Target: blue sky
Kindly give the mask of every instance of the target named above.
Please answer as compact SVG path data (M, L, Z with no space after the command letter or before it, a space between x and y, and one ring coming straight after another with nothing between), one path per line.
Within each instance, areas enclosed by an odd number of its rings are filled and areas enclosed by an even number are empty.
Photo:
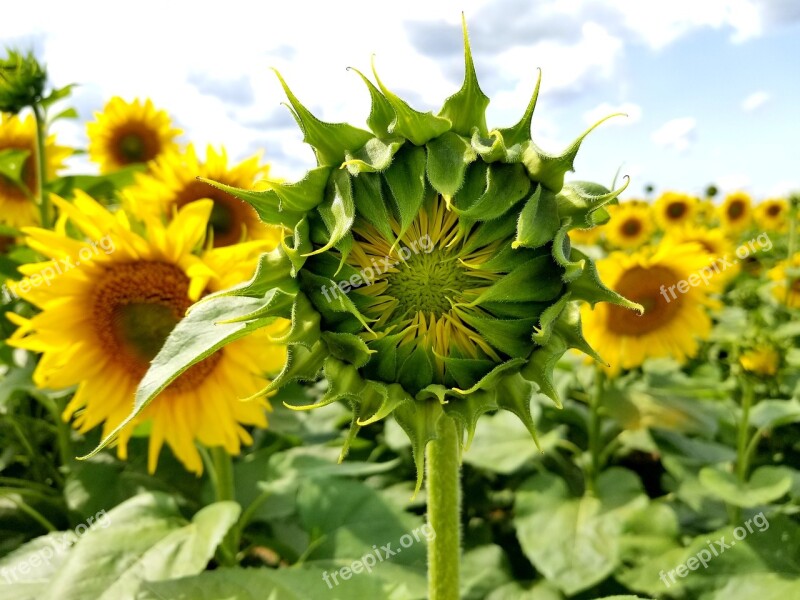
M534 139L553 151L566 144L598 115L623 109L630 117L616 119L592 134L581 149L573 178L609 183L618 169L632 177L629 195L639 195L645 184L699 193L711 182L726 190L744 188L760 198L800 189L800 165L795 147L800 136L800 66L800 3L793 0L681 0L661 2L582 0L531 0L451 1L410 0L401 6L355 0L345 4L297 0L273 6L240 0L165 3L148 0L127 4L123 15L112 15L106 2L40 2L20 4L0 21L0 44L31 46L47 64L55 84L81 83L73 99L84 122L112 95L150 97L174 116L189 142L222 145L237 159L261 149L277 175L293 179L314 163L283 103L284 97L269 67L278 67L301 100L321 118L363 124L368 112L368 94L348 66L367 72L373 52L384 83L419 109L436 109L460 84L462 65L459 22L462 9L467 15L479 78L491 100L489 125L506 126L520 117L535 82L536 66L543 69L542 89L534 123ZM84 123L61 123L57 132L64 143L85 144ZM84 171L92 168L79 158L71 168Z

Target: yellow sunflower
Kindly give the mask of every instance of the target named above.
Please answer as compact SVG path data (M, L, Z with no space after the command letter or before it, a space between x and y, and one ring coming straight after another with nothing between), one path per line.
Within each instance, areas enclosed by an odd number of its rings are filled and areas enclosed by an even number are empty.
M660 196L654 204L653 210L656 222L662 229L667 230L676 227L681 227L688 223L692 223L696 218L698 207L698 202L697 198L682 193L671 191L667 191Z
M725 234L719 229L709 229L701 226L687 225L685 227L672 229L666 234L665 239L674 245L684 244L693 242L699 244L708 255L710 263L720 263L719 276L726 280L736 275L740 269L740 262L735 256L735 246ZM719 259L727 259L722 261Z
M24 121L17 116L7 115L0 113L0 152L11 149L27 151L29 153L22 167L22 180L25 185L26 190L0 173L0 222L14 227L20 227L37 224L39 220L39 209L33 199L36 193L38 185L36 167L36 126L34 117L30 114ZM63 167L64 161L71 153L71 148L55 145L55 136L50 135L45 141L46 174L48 179L56 176L58 170Z
M611 246L615 248L619 248L628 250L638 248L650 240L654 230L650 209L647 204L635 202L626 202L618 205L607 207L612 219L602 228L605 236Z
M730 234L736 234L741 232L750 226L752 219L752 206L751 197L746 193L741 191L728 194L718 210L718 215L721 227Z
M675 245L663 242L656 248L649 248L630 255L618 251L597 263L601 278L608 286L632 301L643 305L646 311L641 315L606 304L598 304L593 311L587 304L582 309L584 335L587 340L609 364L610 375L617 375L621 369L630 369L639 366L649 357L673 357L681 362L695 355L698 349L698 339L706 338L711 330L711 320L705 308L718 304L709 295L718 289L718 281L708 274L708 257L697 244ZM701 278L705 271L708 285Z
M790 307L795 308L800 308L800 253L796 253L790 258L779 263L768 272L769 278L775 282L773 289L773 294L776 299Z
M223 191L197 179L202 177L234 187L252 189L258 179L267 177L270 166L260 164L260 156L253 156L238 164L229 166L225 150L215 151L211 146L207 148L205 161L200 161L194 148L190 143L184 154L170 153L159 158L151 164L150 173L136 175L136 184L125 191L126 205L136 214L149 214L169 217L176 210L196 200L209 199L214 203L209 223L213 233L213 245L219 247L234 244L246 239L270 240L277 243L281 232L277 229L263 224L252 207Z
M53 196L60 210L91 242L82 242L42 228L26 228L30 246L53 260L24 267L27 285L20 283L15 291L43 311L29 320L14 314L8 315L19 327L10 343L43 354L33 377L38 386L56 388L77 385L77 391L65 410L64 419L74 418L75 428L84 433L102 424L104 438L129 415L136 387L169 333L192 303L207 292L225 288L251 275L257 256L269 246L261 241L198 254L193 252L202 242L212 207L211 201L197 202L182 208L166 227L156 218L145 221L145 237L134 232L125 212L111 213L80 191L72 204ZM241 401L264 388L266 375L280 369L286 356L283 348L270 343L269 333L236 341L191 368L167 388L119 435L118 454L124 460L127 455L127 444L137 424L149 424L149 471L155 471L160 449L165 441L188 470L200 474L204 468L194 440L208 447L220 446L233 455L252 440L245 426L266 427L267 400ZM271 326L273 333L284 324Z
M780 362L780 355L774 347L768 344L759 344L753 348L740 354L739 362L743 369L748 372L756 375L767 376L773 376L777 373Z
M787 218L789 211L789 206L787 201L781 198L765 199L757 205L754 210L754 217L756 222L761 230L782 232L786 230L788 225Z
M108 173L133 164L146 163L177 147L174 140L181 132L173 127L169 116L166 111L156 109L151 100L147 99L143 104L138 98L129 103L119 97L114 97L105 106L102 112L95 113L96 121L88 124L87 129L89 140L89 157L99 164L101 172Z
M603 231L603 226L599 226L588 229L574 229L569 232L569 237L572 244L589 246L597 244Z

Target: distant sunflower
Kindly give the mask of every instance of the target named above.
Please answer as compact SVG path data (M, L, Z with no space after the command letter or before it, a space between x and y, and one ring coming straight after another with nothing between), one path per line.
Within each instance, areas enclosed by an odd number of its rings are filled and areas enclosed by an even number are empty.
M795 308L800 308L800 253L796 253L790 258L779 263L768 272L769 278L775 282L773 289L773 294L776 299L790 307Z
M30 320L11 313L10 317L19 327L12 340L12 345L43 353L33 379L41 387L58 388L77 385L77 391L64 412L64 419L74 418L74 427L85 433L102 423L104 438L130 414L136 387L171 330L193 302L205 293L230 286L251 274L258 254L267 249L260 241L197 255L192 251L202 243L212 206L210 201L194 203L181 209L166 228L155 218L146 223L145 237L134 232L124 212L112 214L79 190L73 204L54 197L57 205L89 239L106 240L100 246L87 244L55 232L27 227L29 246L54 260L24 267L27 277L56 266L60 259L82 257L80 264L58 276L57 285L34 287L22 296L43 310ZM266 375L281 368L286 351L270 343L269 333L234 341L185 372L119 434L118 456L127 458L127 444L137 424L150 423L148 471L155 471L160 449L165 441L188 470L200 474L204 468L194 440L209 447L222 445L229 454L237 454L252 438L244 426L266 427L267 400L239 401L264 388Z
M707 266L707 255L695 244L674 245L662 242L657 249L648 249L629 255L618 251L597 263L599 273L610 288L645 307L644 314L640 316L628 311L619 310L613 305L598 304L593 311L587 304L582 307L582 313L585 338L610 365L610 373L615 376L622 369L635 368L651 357L673 357L681 362L695 355L698 349L698 339L706 338L711 330L711 320L705 308L717 304L708 295L717 288L713 280L710 285L690 285L693 276Z
M681 193L669 191L661 195L655 203L653 209L656 221L662 229L667 230L676 227L683 226L694 221L698 208L698 202L697 198Z
M760 229L768 231L785 231L788 225L787 216L789 212L789 206L787 200L780 198L775 198L762 201L754 208L754 218Z
M39 223L39 209L33 199L38 186L36 167L36 126L34 117L30 114L24 121L18 117L0 113L0 151L12 149L25 151L29 153L22 166L21 177L26 189L22 188L12 180L0 173L0 222L14 227L21 227ZM55 145L55 136L50 135L45 141L46 174L48 178L54 177L59 169L63 167L64 159L71 154L71 148Z
M709 262L712 264L716 263L720 265L718 272L715 276L721 277L724 282L736 275L740 270L740 263L734 257L736 248L727 236L718 228L709 229L701 226L687 225L683 228L672 228L665 237L668 242L674 245L693 243L698 243L708 255ZM730 259L725 262L719 259Z
M739 233L746 229L751 224L752 218L752 204L751 197L745 192L739 191L727 195L724 201L718 210L718 214L721 226L726 232L734 234Z
M615 248L628 249L638 248L650 240L654 230L650 209L647 204L625 202L615 206L609 206L608 211L612 218L603 228L604 233L610 245Z
M569 237L572 244L589 246L597 244L602 234L603 227L599 226L588 229L574 229L569 232Z
M743 369L748 372L756 375L765 376L773 376L777 373L780 362L780 356L776 349L771 345L762 343L757 345L753 348L742 353L739 358L739 362Z
M87 129L89 140L89 157L99 164L102 172L108 173L133 164L146 163L177 147L174 140L181 132L173 127L167 111L157 109L148 98L143 104L138 98L129 103L119 97L114 97L105 106L102 112L95 113L96 121L88 124Z
M229 165L225 150L216 151L211 146L207 148L205 162L200 161L194 148L190 143L184 154L170 153L158 158L151 166L149 173L136 175L136 184L125 191L126 203L136 215L144 213L169 217L176 210L192 202L202 199L209 199L214 202L209 223L213 233L213 243L215 247L228 246L246 239L260 239L273 240L276 244L280 234L278 229L263 224L251 206L223 191L197 179L201 177L239 188L252 189L258 180L268 177L270 166L260 164L259 155L253 156L236 165Z

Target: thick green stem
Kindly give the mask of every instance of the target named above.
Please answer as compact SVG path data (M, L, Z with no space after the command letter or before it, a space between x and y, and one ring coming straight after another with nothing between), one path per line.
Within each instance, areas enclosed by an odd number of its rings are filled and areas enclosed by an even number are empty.
M749 465L749 454L748 450L749 434L749 417L754 395L753 384L748 380L746 376L742 376L742 403L741 418L739 426L737 445L737 476L740 482L744 484L747 480Z
M51 207L49 198L45 192L45 188L47 181L45 148L46 138L46 119L43 108L35 103L32 107L36 123L36 174L37 188L35 191L40 210L41 224L42 228L49 228L52 223Z
M459 600L459 576L461 549L460 542L461 533L460 526L461 491L460 484L460 445L458 431L455 421L443 414L437 422L436 431L437 438L428 444L426 451L427 474L426 483L428 499L428 523L434 532L428 547L428 563L429 600Z
M589 397L588 449L590 458L590 463L587 468L586 487L587 492L592 493L596 492L596 483L601 467L601 424L600 407L604 390L605 378L605 374L601 367L597 367L595 371L594 384L594 388Z
M235 501L235 491L232 458L223 447L210 447L211 477L215 492L215 498L217 502L230 501ZM221 561L225 566L233 566L237 565L238 543L238 537L232 529L227 534L218 548Z

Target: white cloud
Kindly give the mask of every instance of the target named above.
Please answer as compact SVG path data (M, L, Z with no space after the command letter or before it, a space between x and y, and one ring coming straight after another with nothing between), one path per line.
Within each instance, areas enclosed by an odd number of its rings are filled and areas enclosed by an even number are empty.
M724 197L725 194L741 190L745 190L751 186L752 182L751 178L747 174L739 173L731 173L720 176L715 179L715 183L721 193L720 192L720 197Z
M640 106L630 102L626 102L619 104L610 104L605 102L582 114L585 121L589 126L612 114L622 113L628 116L624 117L617 117L608 121L607 125L615 125L622 126L631 125L637 122L641 119L642 110Z
M747 96L742 102L741 107L744 112L751 112L757 110L771 100L771 94L763 90L761 91L757 91Z
M800 193L800 180L784 180L778 182L767 189L768 191L765 197L786 197L792 194L796 194Z
M651 139L656 145L668 148L672 148L679 152L685 152L692 144L695 140L696 136L696 119L689 117L682 117L668 121L651 134Z

